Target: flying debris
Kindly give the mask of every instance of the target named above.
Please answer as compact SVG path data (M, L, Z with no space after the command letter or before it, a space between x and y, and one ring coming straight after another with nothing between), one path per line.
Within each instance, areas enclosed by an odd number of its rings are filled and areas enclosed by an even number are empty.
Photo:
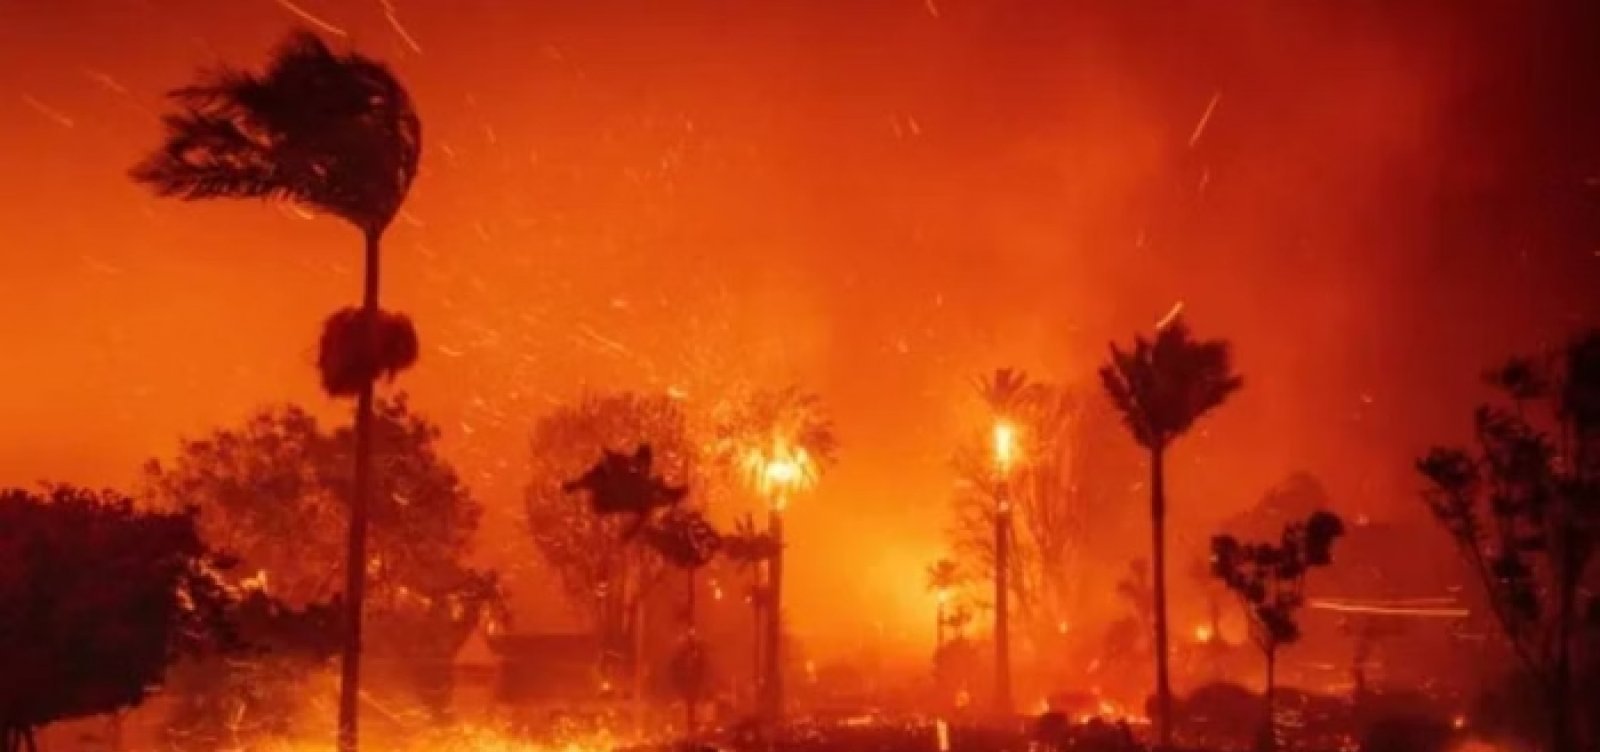
M67 128L75 128L75 122L63 112L46 104L29 94L24 94L21 99L33 109L60 125Z
M303 20L323 30L341 37L348 37L348 33L344 30L298 6L289 0L275 0L277 4Z
M1177 318L1182 311L1184 307L1183 301L1177 301L1164 317L1157 322L1156 327L1157 331L1163 329L1170 323Z
M392 0L380 0L386 18L390 25L399 37L417 54L421 54L422 50L420 46L399 20Z
M1190 148L1195 147L1204 132L1220 101L1221 94L1218 90L1211 97L1201 115L1194 129L1188 142Z

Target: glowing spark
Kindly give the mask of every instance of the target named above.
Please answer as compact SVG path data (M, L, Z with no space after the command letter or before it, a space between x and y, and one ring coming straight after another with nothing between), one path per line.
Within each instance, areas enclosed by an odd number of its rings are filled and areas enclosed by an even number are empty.
M1210 642L1214 635L1214 630L1208 625L1202 624L1194 627L1193 633L1195 641L1203 643Z
M343 37L348 37L348 32L320 18L298 6L289 0L274 0L277 4L304 20L330 33Z
M1182 311L1184 307L1183 301L1177 301L1164 317L1157 322L1156 329L1159 330L1163 329L1175 319Z
M422 50L416 41L400 22L393 4L391 0L379 0L383 7L386 18L394 30L401 38L414 52L421 54Z
M935 3L935 0L924 0L925 7L929 14L934 18L940 18L940 13Z
M62 112L45 104L31 95L25 93L21 99L32 108L64 127L69 128L75 127L74 121Z
M950 749L948 724L942 719L936 719L935 724L938 752L949 752Z
M129 94L128 89L104 72L85 68L83 71L85 75L108 90L116 93L125 95Z
M1220 100L1220 90L1213 94L1203 112L1192 133L1188 143L1189 147L1193 148L1197 143L1203 134Z
M1383 606L1343 603L1315 599L1308 604L1313 608L1345 613L1361 613L1402 616L1414 616L1428 618L1464 618L1470 615L1470 610L1463 608L1438 608Z

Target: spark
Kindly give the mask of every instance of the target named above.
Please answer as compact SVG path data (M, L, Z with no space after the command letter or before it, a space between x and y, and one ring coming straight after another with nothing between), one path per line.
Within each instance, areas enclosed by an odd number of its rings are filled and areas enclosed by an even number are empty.
M924 0L924 7L933 18L939 18L940 14L939 10L934 0Z
M298 6L289 0L273 0L280 6L304 20L330 33L343 37L348 37L348 33L344 30Z
M1192 133L1188 143L1190 148L1194 148L1203 134L1216 108L1220 101L1220 91L1215 91L1211 97Z
M22 99L30 107L66 128L76 127L74 121L61 111L47 105L29 94L23 94Z
M129 94L129 90L106 73L96 70L84 68L83 73L89 78L99 84L103 87L113 92L124 95Z
M418 54L422 53L420 46L400 22L392 0L380 0L386 18L393 29L414 52Z
M1183 301L1177 301L1167 313L1156 325L1157 330L1163 329L1173 321L1182 311L1184 307Z
M1470 615L1470 610L1463 608L1436 608L1368 605L1334 602L1317 600L1310 603L1312 608L1345 613L1362 613L1401 616L1413 616L1427 618L1464 618Z

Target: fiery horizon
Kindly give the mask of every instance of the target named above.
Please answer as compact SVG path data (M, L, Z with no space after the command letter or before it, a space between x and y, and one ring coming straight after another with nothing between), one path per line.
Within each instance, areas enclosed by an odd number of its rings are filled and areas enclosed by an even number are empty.
M328 421L348 421L347 409L318 392L314 365L317 325L329 310L357 300L360 264L349 228L285 205L181 204L151 198L125 172L155 140L164 93L217 63L253 66L288 28L302 26L389 62L410 87L425 124L422 172L387 244L386 299L418 322L423 357L396 385L445 430L444 449L487 510L477 546L483 560L517 574L519 617L534 625L564 623L558 600L533 574L522 509L530 429L540 414L587 391L666 393L699 410L738 388L795 385L821 395L838 426L841 462L788 509L795 629L821 653L846 654L873 640L927 647L934 596L921 586L922 568L946 548L954 447L988 420L969 387L972 376L1005 364L1103 400L1095 374L1110 342L1149 332L1179 304L1200 331L1232 341L1246 386L1230 405L1174 449L1173 514L1200 531L1243 509L1296 470L1319 476L1342 512L1379 518L1421 515L1412 461L1429 445L1463 436L1482 370L1503 357L1557 341L1600 314L1600 222L1596 222L1600 105L1573 99L1599 19L1576 3L1515 11L1484 4L1417 7L1191 3L1165 11L965 0L731 5L694 0L560 4L314 1L246 3L0 0L1 120L0 227L7 229L0 306L12 353L0 407L0 482L133 486L143 462L264 405L297 402ZM1199 551L1203 534L1173 544Z

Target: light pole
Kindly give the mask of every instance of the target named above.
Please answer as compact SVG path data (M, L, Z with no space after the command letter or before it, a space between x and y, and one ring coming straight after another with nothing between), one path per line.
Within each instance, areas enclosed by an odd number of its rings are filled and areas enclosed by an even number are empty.
M1015 451L1015 431L1012 425L1004 420L998 420L994 426L993 445L996 474L995 547L995 711L1001 715L1008 715L1012 712L1008 605L1009 597L1008 579L1009 575L1011 503L1008 492L1008 477Z

